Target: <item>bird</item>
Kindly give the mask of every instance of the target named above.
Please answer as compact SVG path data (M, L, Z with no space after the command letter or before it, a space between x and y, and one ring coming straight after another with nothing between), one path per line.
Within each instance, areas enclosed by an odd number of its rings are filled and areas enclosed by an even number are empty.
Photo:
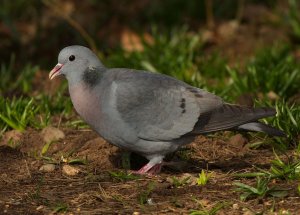
M160 172L165 156L192 142L196 136L224 130L237 130L263 132L271 136L286 136L283 131L258 121L260 119L276 115L276 111L272 108L261 107L251 108L227 103L218 96L205 90L194 87L184 82L167 75L145 71L123 68L108 68L103 65L95 53L85 46L73 45L64 48L59 52L57 65L50 71L49 76L51 80L56 77L62 75L67 79L70 97L76 111L90 127L108 142L127 151L134 152L148 159L148 163L138 170L138 174L156 174Z

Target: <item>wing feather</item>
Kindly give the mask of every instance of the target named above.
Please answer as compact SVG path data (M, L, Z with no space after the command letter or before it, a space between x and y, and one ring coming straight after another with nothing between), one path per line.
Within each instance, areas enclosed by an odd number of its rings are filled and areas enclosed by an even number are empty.
M167 141L175 139L192 131L200 115L213 110L221 106L223 102L220 98L203 90L192 87L182 82L167 76L153 74L141 72L138 72L134 75L127 73L124 74L116 80L116 107L120 116L125 123L136 131L137 136L142 139L157 141Z

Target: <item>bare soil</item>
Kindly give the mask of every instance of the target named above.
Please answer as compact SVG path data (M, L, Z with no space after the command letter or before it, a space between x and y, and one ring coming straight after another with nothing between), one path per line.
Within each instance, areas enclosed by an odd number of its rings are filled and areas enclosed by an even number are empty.
M233 181L238 181L248 184L253 184L255 179L234 179L233 174L238 172L255 171L253 165L267 170L270 162L274 157L273 152L268 149L252 150L248 148L248 140L241 135L224 132L222 138L206 137L200 136L192 143L168 158L179 165L164 167L160 175L152 176L143 176L138 179L125 181L111 176L110 172L126 171L121 167L121 157L122 151L101 139L95 132L88 130L75 130L65 129L66 138L53 143L45 155L59 162L55 163L56 169L52 172L44 172L39 170L42 165L49 162L39 156L44 145L40 132L35 130L28 130L22 134L18 148L12 148L6 145L0 145L0 213L13 214L52 214L59 206L66 207L69 214L186 214L194 210L210 209L218 202L222 202L226 205L220 210L218 214L251 214L259 212L281 211L287 210L293 214L300 212L300 198L296 191L297 182L289 182L277 180L272 181L272 185L290 189L288 196L283 199L279 198L272 198L254 199L243 202L239 200L239 193L234 191ZM176 188L171 177L190 177L194 180L203 168L213 172L213 176L205 186L199 186L191 182ZM80 169L79 175L69 176L63 173L62 168L67 160L75 158L87 158L88 162L86 165L72 165ZM137 155L131 155L131 166L138 168L147 161Z

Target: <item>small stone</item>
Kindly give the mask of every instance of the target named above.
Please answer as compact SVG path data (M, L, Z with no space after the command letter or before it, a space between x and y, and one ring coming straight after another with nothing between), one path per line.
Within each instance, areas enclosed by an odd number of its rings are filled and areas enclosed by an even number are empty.
M57 128L49 126L49 127L44 128L41 132L41 134L45 143L47 143L59 140L65 138L65 136L64 132Z
M22 132L17 130L10 130L12 131L8 131L4 133L3 138L1 142L4 144L2 145L7 145L14 148L18 146L20 143L22 135Z
M199 200L199 203L205 207L209 207L211 204L211 202L207 199L203 199Z
M155 205L155 203L154 203L152 198L148 198L150 199L147 199L147 203L150 205Z
M67 175L72 176L73 176L77 175L80 171L80 169L69 165L64 165L62 169L62 172Z
M215 41L215 36L213 31L209 30L203 30L205 31L201 32L201 38L203 43L214 43Z
M37 207L36 210L38 211L43 209L43 206L41 205Z
M238 210L239 209L239 205L236 203L232 205L232 207L234 210Z
M246 211L242 214L245 215L254 215L254 213L247 209L248 210L244 210Z
M131 215L140 215L140 212L133 212L133 214Z
M15 204L13 205L21 205L21 202L17 201L13 203Z
M242 148L246 145L247 141L247 139L240 134L237 134L233 136L229 139L228 144L229 144L238 148Z
M267 97L271 100L275 100L274 101L279 99L279 96L273 91L271 91L267 93Z
M218 27L217 32L220 37L225 40L229 40L234 38L234 37L237 33L238 32L239 24L236 20L231 20L233 21L229 21L222 24Z
M41 166L39 170L43 172L53 172L55 169L55 165L53 164L45 164Z

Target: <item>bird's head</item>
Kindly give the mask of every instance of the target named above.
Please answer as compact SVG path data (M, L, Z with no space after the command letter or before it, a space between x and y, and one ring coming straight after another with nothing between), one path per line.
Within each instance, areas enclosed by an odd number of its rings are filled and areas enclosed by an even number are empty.
M49 74L49 78L52 79L60 75L64 75L70 84L74 84L86 79L86 76L90 74L92 70L93 71L105 68L101 63L98 58L91 50L87 48L82 46L75 45L73 46L69 46L61 50L58 57L58 64L53 68Z

